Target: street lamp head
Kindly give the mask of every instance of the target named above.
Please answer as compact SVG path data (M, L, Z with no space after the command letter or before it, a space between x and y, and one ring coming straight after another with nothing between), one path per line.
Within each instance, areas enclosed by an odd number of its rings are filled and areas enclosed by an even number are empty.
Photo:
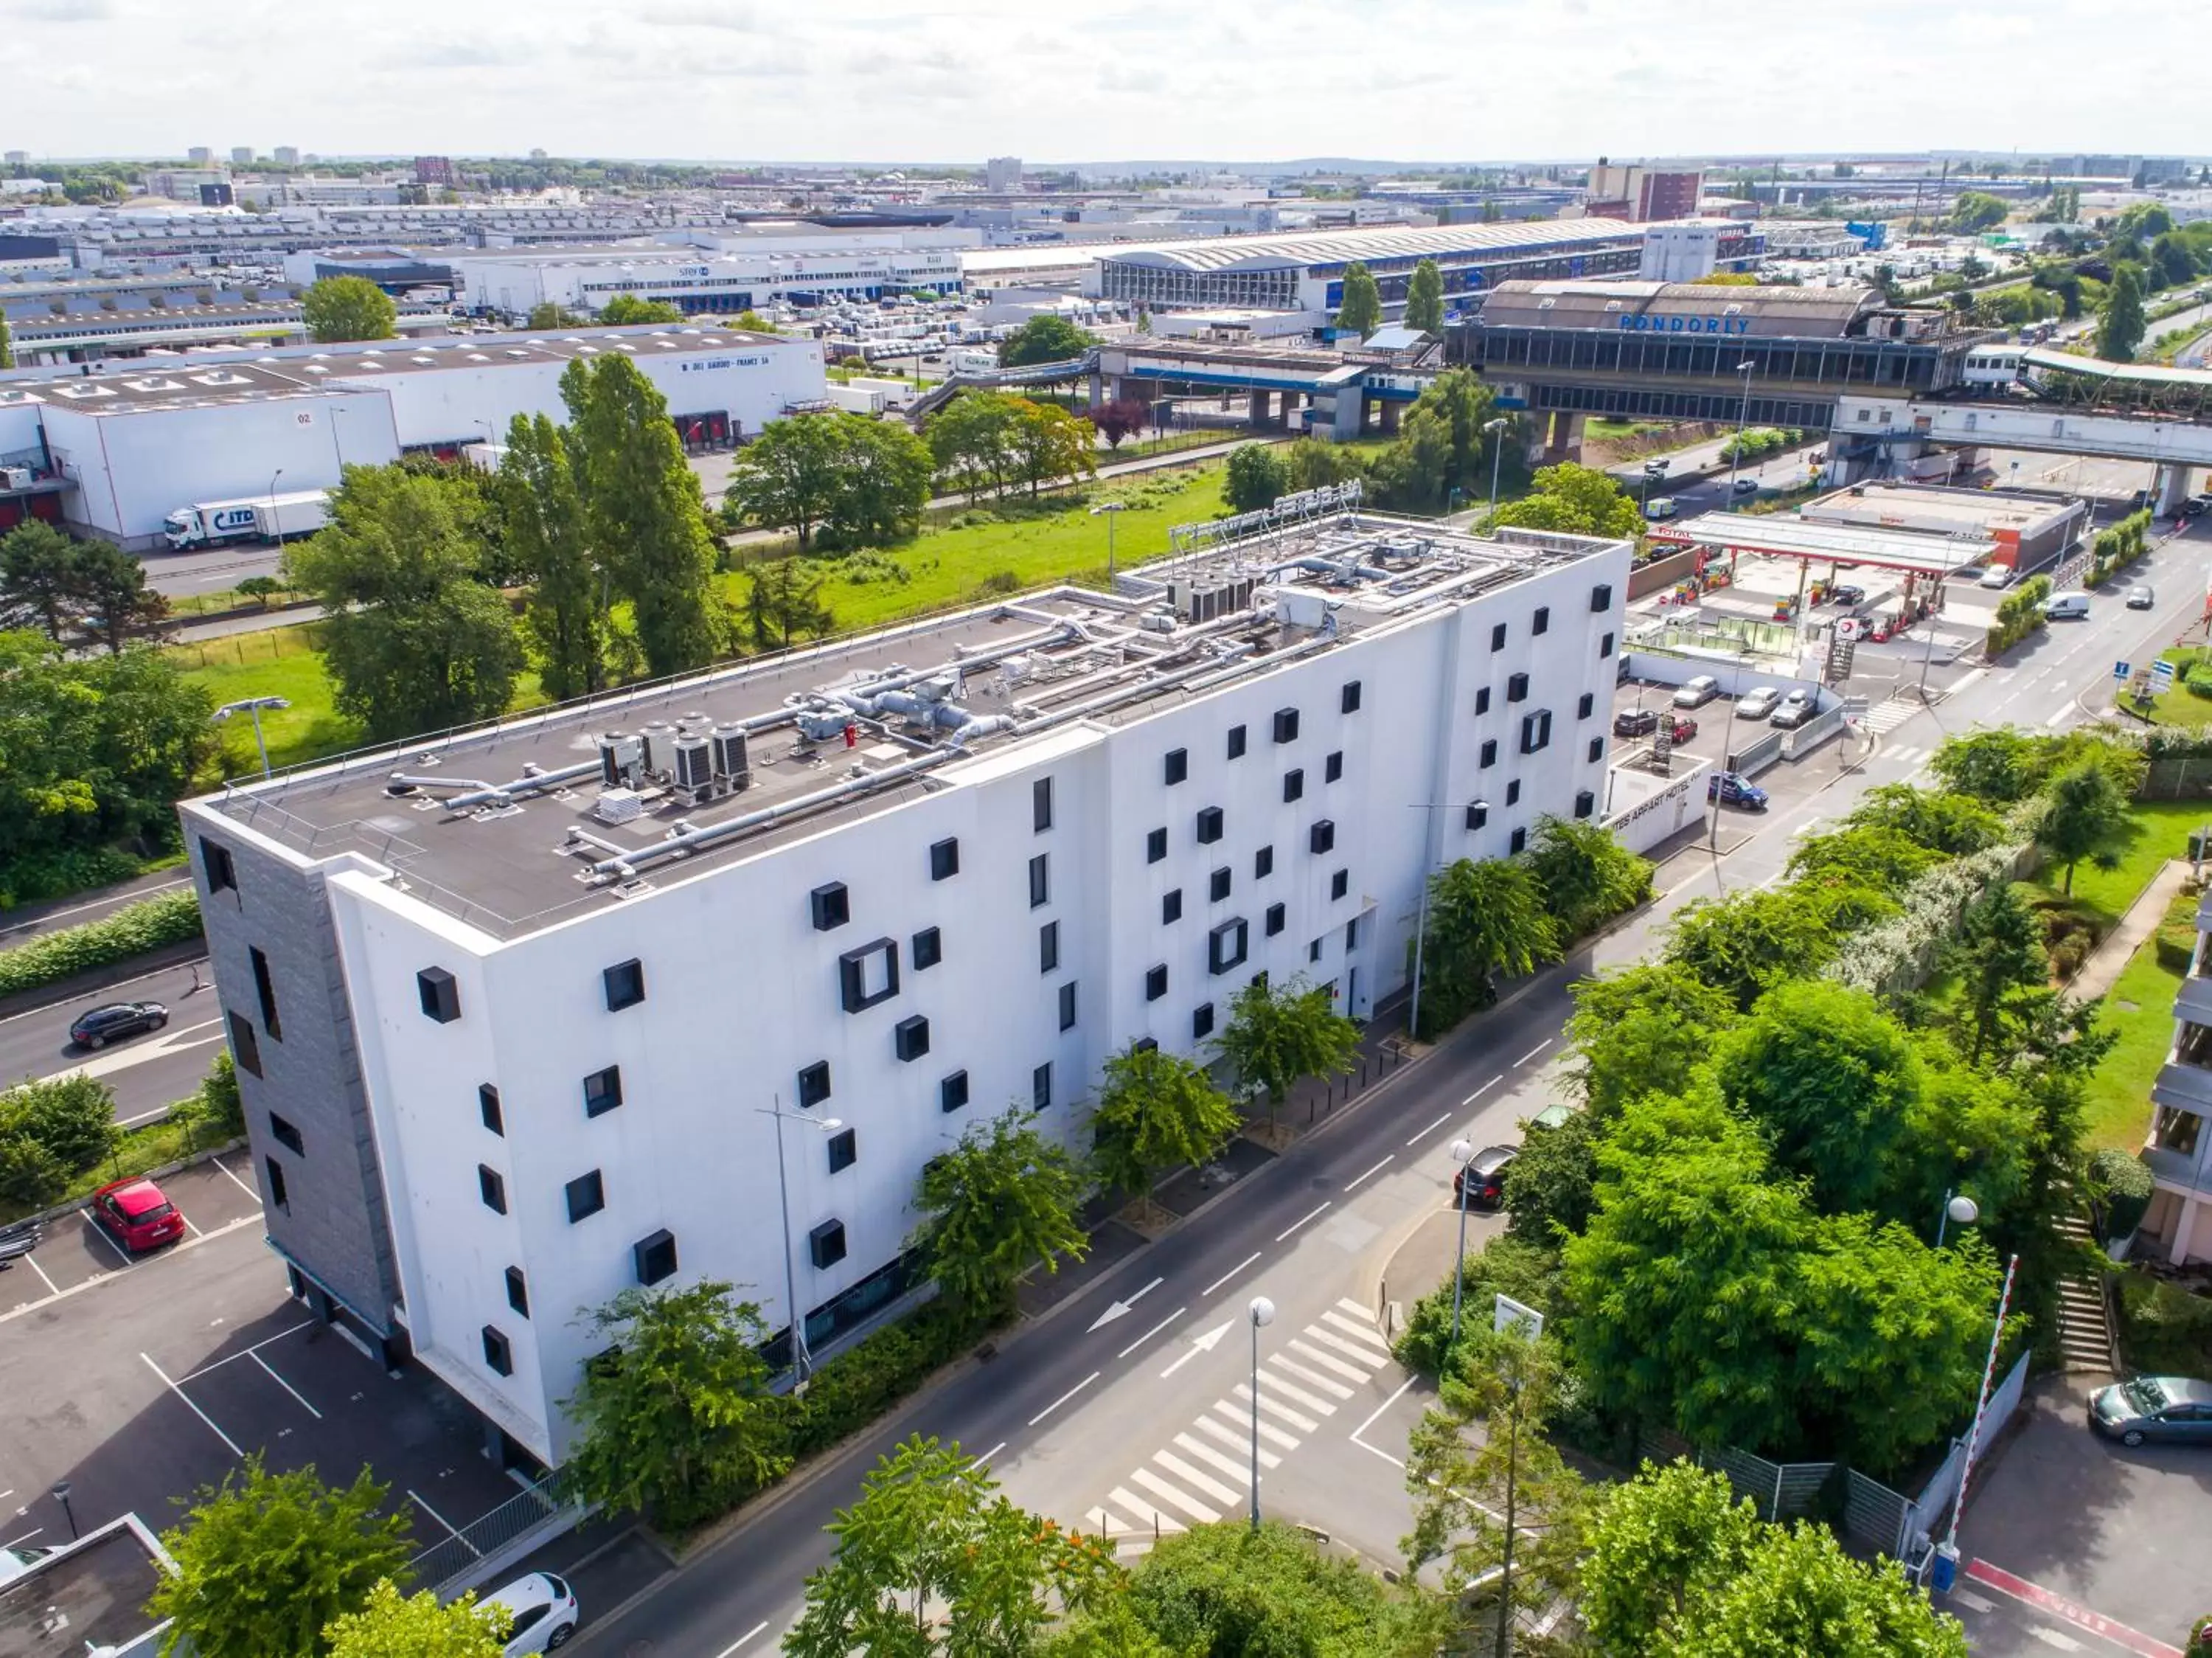
M842 1127L842 1119L835 1117L830 1117L817 1120L817 1125L822 1132L833 1132Z
M1276 1308L1272 1300L1263 1295L1251 1298L1248 1309L1250 1322L1255 1328L1264 1327L1272 1322L1275 1315Z
M1481 430L1486 432L1494 432L1504 429L1510 424L1509 418L1503 417L1498 417L1483 423Z
M1452 1142L1449 1148L1449 1155L1455 1163L1465 1164L1474 1154L1472 1142L1465 1138L1459 1138Z
M1972 1198L1962 1194L1952 1198L1946 1208L1950 1222L1962 1225L1972 1224L1978 1219L1978 1207Z
M1737 365L1737 372L1749 375L1756 366L1754 361L1747 359Z

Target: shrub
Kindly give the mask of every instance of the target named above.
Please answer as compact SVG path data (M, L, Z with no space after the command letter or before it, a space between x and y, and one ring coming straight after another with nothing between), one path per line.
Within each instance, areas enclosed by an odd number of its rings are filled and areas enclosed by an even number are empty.
M873 1333L814 1372L803 1399L786 1400L791 1412L790 1446L794 1454L802 1455L827 1448L875 1421L921 1385L933 1371L969 1350L983 1329L943 1301L932 1301L908 1317Z
M141 872L138 860L118 847L102 845L46 849L27 853L9 861L0 870L0 908L67 895L131 879Z
M2182 674L2182 683L2187 691L2197 696L2212 698L2212 662L2200 660L2190 663Z
M1501 1234L1464 1259L1462 1330L1488 1327L1497 1294L1503 1294L1552 1316L1562 1305L1558 1256L1552 1250ZM1448 1274L1437 1288L1414 1302L1394 1351L1401 1365L1431 1378L1440 1373L1450 1339L1454 1280Z
M2098 1151L2091 1161L2088 1176L2089 1192L2100 1217L2100 1236L2108 1242L2130 1236L2140 1223L2154 1194L2154 1186L2150 1172L2136 1155L2111 1147Z
M147 952L199 936L202 928L196 893L189 888L132 904L99 921L58 931L0 954L0 997L52 984L84 972L127 960Z
M115 1148L120 1131L115 1122L113 1094L103 1082L82 1075L22 1083L0 1094L0 1198L31 1209L55 1202L65 1191L70 1178L97 1163Z
M2149 1374L2201 1375L2212 1367L2212 1297L2191 1292L2180 1284L2154 1278L2137 1270L2117 1275L2124 1353L2130 1367Z

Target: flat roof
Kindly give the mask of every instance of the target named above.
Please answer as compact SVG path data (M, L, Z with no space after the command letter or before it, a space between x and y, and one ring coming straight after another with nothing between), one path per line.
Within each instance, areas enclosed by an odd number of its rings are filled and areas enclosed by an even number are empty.
M1672 318L1735 317L1751 326L1738 332L1765 336L1842 337L1856 317L1883 304L1880 290L1865 287L1815 289L1602 278L1589 280L1510 280L1495 284L1483 300L1482 321L1485 326L1619 330L1625 318L1651 318L1656 325Z
M1356 260L1492 253L1547 247L1641 241L1647 226L1640 222L1583 218L1412 228L1384 227L1320 232L1267 233L1147 244L1107 244L1091 250L1099 261L1197 271L1249 271L1337 265Z
M1702 546L1815 562L1856 564L1887 569L1944 572L1984 561L1996 550L1993 539L1969 535L1950 535L1816 523L1785 515L1747 515L1712 512L1653 527L1650 539L1683 546Z
M2071 498L2021 496L1991 491L1962 491L1897 480L1876 480L1838 490L1806 503L1797 509L1806 521L1825 521L1937 533L2004 529L2030 534L2083 509Z
M157 1625L143 1608L161 1580L166 1556L137 1516L126 1515L55 1551L0 1588L0 1658L53 1658L57 1653L122 1648L149 1633ZM50 1611L67 1620L58 1633L49 1634L45 1627Z
M2039 347L2027 347L2020 352L2024 367L2081 375L2094 379L2212 390L2212 370L2166 365L2115 362Z

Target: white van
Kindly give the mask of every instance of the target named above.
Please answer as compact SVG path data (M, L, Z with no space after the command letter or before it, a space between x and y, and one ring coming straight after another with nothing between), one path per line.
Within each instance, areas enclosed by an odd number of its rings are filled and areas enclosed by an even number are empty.
M2083 593L2075 592L2056 595L2046 601L2043 608L2046 620L2071 619L2086 619L2090 613L2089 596Z
M1650 500L1644 508L1644 515L1649 521L1659 521L1672 518L1677 514L1679 504L1675 498L1669 497L1660 497Z

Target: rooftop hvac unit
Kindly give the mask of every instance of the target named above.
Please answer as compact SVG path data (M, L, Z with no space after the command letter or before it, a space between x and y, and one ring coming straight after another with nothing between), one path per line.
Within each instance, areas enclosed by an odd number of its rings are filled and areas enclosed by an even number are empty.
M605 824L623 824L635 820L643 814L643 802L637 791L626 788L608 788L601 791L594 808L594 815Z
M732 789L743 789L750 785L748 741L745 731L733 725L715 728L709 738L711 764L715 775L726 778Z
M710 782L714 775L710 761L708 740L703 736L687 735L672 740L669 769L671 783L677 788L690 790L703 789Z
M1176 625L1176 619L1172 613L1165 612L1147 612L1139 617L1139 625L1141 629L1163 634L1172 632Z
M642 749L639 739L634 735L620 733L606 733L599 740L603 785L609 789L631 788L637 782L641 766Z
M643 746L642 767L647 775L664 778L671 772L676 735L674 727L665 720L647 723L640 733Z

